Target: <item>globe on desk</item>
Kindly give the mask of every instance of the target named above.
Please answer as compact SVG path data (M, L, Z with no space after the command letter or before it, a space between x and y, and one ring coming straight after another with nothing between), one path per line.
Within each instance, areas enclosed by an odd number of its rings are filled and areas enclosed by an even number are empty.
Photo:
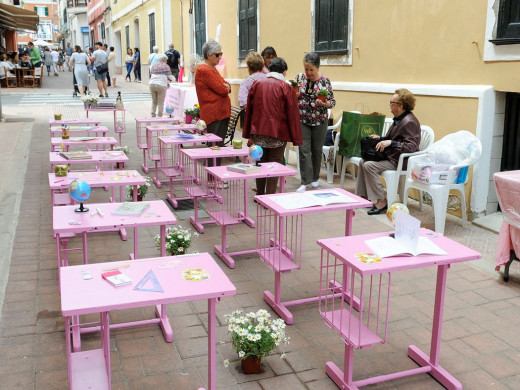
M74 210L77 212L86 212L90 209L83 207L83 202L87 200L91 194L91 188L89 184L83 181L76 179L70 183L69 188L69 194L72 199L80 203L80 207Z
M171 105L167 105L165 109L165 111L169 114L170 118L171 118L174 111L174 107Z
M255 161L257 166L259 166L258 160L259 161L263 155L263 148L258 145L252 145L249 149L249 154L251 158L251 159Z
M388 209L386 214L388 219L391 223L395 223L395 217L398 210L402 211L408 214L409 214L409 209L404 204L396 202L391 205Z

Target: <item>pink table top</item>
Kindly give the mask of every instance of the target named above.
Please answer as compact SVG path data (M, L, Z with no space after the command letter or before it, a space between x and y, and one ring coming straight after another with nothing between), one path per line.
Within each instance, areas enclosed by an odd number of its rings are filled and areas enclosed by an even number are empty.
M284 216L304 214L310 214L324 212L328 212L369 207L373 205L372 202L366 200L340 188L332 188L330 189L324 189L309 191L305 191L305 194L315 194L336 192L349 197L357 202L351 203L340 203L321 206L321 205L290 210L285 208L272 200L273 197L285 196L293 194L301 194L296 192L290 193L278 193L274 194L258 195L254 197L259 203L274 211L277 215Z
M235 295L237 290L209 253L199 253L199 254L103 263L92 264L64 267L60 268L61 301L62 315L67 316L104 312L113 310L206 299ZM119 270L132 279L132 283L124 286L115 287L102 279L101 274L107 268L113 269L119 266L126 266ZM134 288L151 269L164 292L151 292L134 290ZM186 280L183 276L183 271L196 268L203 269L209 275L209 279L196 281ZM93 278L89 280L83 280L83 271L89 271Z
M430 230L422 228L419 234L428 238L447 253L447 255L396 256L383 258L381 262L377 263L364 263L358 260L355 255L358 253L372 253L371 249L365 244L365 240L388 235L390 232L322 239L317 241L318 245L348 264L355 270L362 275L366 275L432 266L435 266L480 259L482 254L452 240Z
M260 163L261 167L259 171L252 173L245 174L228 170L226 166L210 167L204 167L207 171L221 181L250 179L274 177L289 176L296 175L298 172L294 169L275 162Z
M113 107L96 107L94 108L87 108L84 110L89 111L108 111L112 112L119 111L126 111L124 108L120 109Z
M61 126L62 124L69 125L97 125L101 123L101 119L89 118L63 118L65 119L57 120L53 119L49 119L49 125L52 126Z
M157 117L152 117L136 118L136 123L142 124L147 123L169 123L178 122L182 120L183 119L179 117L174 115L170 118L169 116Z
M84 145L116 145L118 144L117 140L113 137L93 137L94 139L86 141L79 141L75 139L83 137L71 137L65 140L60 137L51 137L51 146L60 146L63 142L63 145L73 146Z
M101 133L106 133L109 131L108 127L104 126L91 126L75 125L68 125L69 127L69 132L72 133L86 132ZM62 127L60 126L52 126L50 132L51 130L51 134L57 134L62 132Z
M193 124L177 124L175 125L154 125L146 126L146 130L153 131L158 131L162 130L166 133L164 134L167 135L169 131L175 131L179 132L184 130L192 132L194 132L198 130L197 126Z
M189 144L207 142L219 142L223 140L220 137L212 133L208 133L203 135L193 135L193 139L187 139L180 136L174 135L176 134L165 136L160 136L159 141L165 144Z
M65 177L56 177L54 173L49 173L48 176L50 188L53 190L68 188L70 183L74 180L77 179L87 182L92 187L118 186L135 185L144 185L146 182L143 176L136 170L117 170L115 171L103 171L81 172L71 172Z
M51 165L61 164L65 165L72 164L86 164L109 163L128 162L129 160L127 156L121 151L91 151L89 152L92 156L92 159L70 160L60 156L59 152L49 152L49 158Z
M201 148L181 149L181 153L185 154L187 156L191 159L203 159L212 158L235 157L243 157L249 155L249 147L244 146L240 149L236 149L231 146L229 147L222 147L221 146L219 150L215 150L208 147L206 148Z
M112 212L119 207L122 203L100 203L96 204L84 203L85 207L89 208L89 212L78 213L74 211L79 205L63 206L59 206L53 207L53 230L55 234L92 232L98 230L116 229L126 227L133 227L163 225L174 225L177 221L175 217L165 202L160 200L142 202L151 204L140 216L112 215ZM105 216L101 216L96 213L91 216L91 211L95 211L98 207L102 211ZM71 221L76 221L80 224L70 224Z

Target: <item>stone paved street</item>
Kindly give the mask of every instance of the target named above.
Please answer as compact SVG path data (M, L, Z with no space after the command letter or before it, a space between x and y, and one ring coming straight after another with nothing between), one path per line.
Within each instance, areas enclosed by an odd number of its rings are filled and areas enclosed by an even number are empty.
M71 73L65 72L58 77L45 78L42 89L2 89L3 114L9 121L0 124L0 164L1 168L0 193L0 303L0 389L55 390L68 388L64 325L60 307L55 241L52 234L50 189L47 181L49 142L48 120L54 112L66 112L68 116L85 117L80 105L41 104L32 106L8 104L15 96L34 93L43 96L72 93ZM473 225L462 228L460 218L447 217L445 235L482 253L482 260L453 265L448 273L440 363L462 383L465 389L520 389L520 265L512 265L510 281L506 284L493 268L498 234ZM274 290L274 273L254 255L239 257L235 270L228 269L213 252L213 246L220 241L220 227L208 225L204 234L196 238L190 251L209 252L237 287L237 295L223 299L217 306L217 340L226 342L217 344L217 388L234 390L309 389L324 390L337 388L324 372L327 360L343 367L344 347L337 334L326 326L319 314L316 302L292 308L295 324L287 327L291 342L285 349L286 360L274 355L265 358L262 374L244 376L236 363L224 368L223 359L235 361L237 357L228 340L224 315L236 309L252 310L267 309L276 316L263 299L263 290ZM166 343L158 326L111 331L112 389L196 389L207 385L207 302L199 301L167 306L174 333L174 343ZM393 277L388 343L354 351L355 380L417 367L406 355L407 347L412 342L428 352L432 323L436 268L395 273ZM344 212L305 216L303 269L283 275L283 295L286 300L316 295L318 289L320 251L316 239L341 236L344 231ZM101 233L89 235L90 262L124 260L132 248L133 232L129 229L127 242L122 241L117 233ZM146 116L150 101L125 103L127 131L122 141L132 149L128 169L140 169L143 154L136 146L135 117ZM366 387L370 389L439 389L444 388L427 374ZM354 234L389 231L392 227L385 216L368 216L364 209L357 212L353 222ZM256 231L242 224L229 229L229 249L242 250L255 248ZM159 256L152 239L158 228L141 228L139 232L140 258ZM153 307L111 313L111 322L151 318ZM124 95L148 92L147 83L125 83L119 75L119 87L108 90L113 97L119 89ZM421 213L413 200L410 204L411 214L421 219L423 226L433 229L433 213L428 205ZM161 189L151 187L146 200L165 199L170 187L164 184ZM99 334L84 335L83 348L95 348L99 343ZM107 193L97 188L88 202L106 201ZM69 263L74 265L82 263L81 252L69 252ZM286 189L293 192L300 184L298 178L288 178ZM182 227L191 227L186 213L177 213ZM111 115L102 112L99 117L112 130ZM354 182L348 177L345 189L354 191ZM328 187L324 169L321 176L322 187ZM71 246L81 245L81 238L71 239ZM256 211L251 195L249 208ZM339 177L335 176L333 186L339 186ZM294 153L289 162L295 164Z

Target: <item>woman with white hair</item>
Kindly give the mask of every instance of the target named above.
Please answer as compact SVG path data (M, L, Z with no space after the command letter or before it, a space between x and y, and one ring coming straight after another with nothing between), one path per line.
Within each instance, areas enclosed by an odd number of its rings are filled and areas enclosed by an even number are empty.
M169 81L175 81L170 69L166 62L167 60L167 56L163 54L157 54L157 61L151 66L150 71L151 75L150 78L149 87L152 99L151 117L161 117L163 113L164 102L167 88L169 85Z

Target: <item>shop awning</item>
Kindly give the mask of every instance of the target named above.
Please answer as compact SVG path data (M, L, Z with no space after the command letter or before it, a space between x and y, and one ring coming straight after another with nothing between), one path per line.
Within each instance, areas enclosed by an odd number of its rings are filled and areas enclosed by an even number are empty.
M36 12L28 10L5 4L0 4L0 27L12 30L25 30L37 32L38 31L37 26L39 22L39 17Z

